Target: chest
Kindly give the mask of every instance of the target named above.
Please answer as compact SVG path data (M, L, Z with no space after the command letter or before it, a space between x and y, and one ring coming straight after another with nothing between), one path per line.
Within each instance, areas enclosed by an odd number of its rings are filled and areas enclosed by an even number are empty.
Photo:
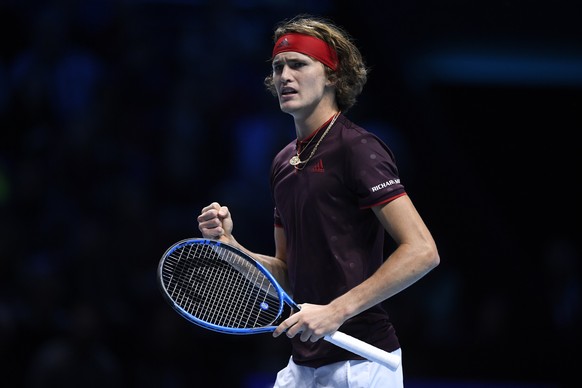
M345 211L357 203L356 194L350 189L349 182L350 176L346 168L345 157L337 148L332 146L323 148L317 153L299 170L287 162L294 154L285 155L280 171L275 175L273 183L273 194L276 206L284 222L292 222L296 218L309 219L314 215L323 212L331 212L335 209Z

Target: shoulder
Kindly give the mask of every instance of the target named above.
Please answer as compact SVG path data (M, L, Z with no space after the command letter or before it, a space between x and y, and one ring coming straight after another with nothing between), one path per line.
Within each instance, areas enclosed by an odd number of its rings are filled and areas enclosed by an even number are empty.
M350 120L346 115L340 114L336 122L336 124L340 132L344 133L346 135L356 136L356 135L368 133L368 131L359 125Z
M342 115L338 118L338 130L337 132L338 142L349 150L354 153L372 149L393 156L392 152L386 143L378 136L360 125L353 122L346 117Z
M369 139L375 142L377 141L383 143L381 139L372 132L368 131L367 129L360 125L352 121L345 116L341 114L337 121L338 123L338 132L341 136L343 140L347 141L354 140L359 140L365 142L367 141L362 139Z

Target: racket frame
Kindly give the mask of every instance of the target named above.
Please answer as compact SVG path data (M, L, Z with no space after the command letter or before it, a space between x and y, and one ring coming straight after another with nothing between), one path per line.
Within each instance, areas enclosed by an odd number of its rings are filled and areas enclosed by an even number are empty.
M277 294L279 301L277 308L276 318L273 322L278 322L281 318L285 309L285 303L290 309L299 310L297 305L285 292L273 276L264 266L244 252L240 251L225 243L212 239L188 238L177 242L167 249L160 260L157 270L157 280L163 296L167 302L171 305L174 310L187 320L199 326L213 331L227 334L244 335L272 332L276 329L277 325L260 326L251 328L238 328L221 326L201 319L188 312L175 301L168 291L164 282L164 278L163 274L165 261L174 252L186 246L193 245L206 245L226 250L243 259L256 268L267 278L273 287ZM270 309L275 306L269 306Z

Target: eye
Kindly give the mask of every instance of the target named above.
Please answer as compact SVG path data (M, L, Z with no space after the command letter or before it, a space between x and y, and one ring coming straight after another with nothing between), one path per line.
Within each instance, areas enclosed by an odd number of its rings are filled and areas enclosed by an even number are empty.
M283 65L278 63L277 64L273 64L272 69L273 67L273 72L278 73L280 73L282 71Z
M290 65L290 67L294 69L298 69L306 65L305 63L301 62L292 62Z
M273 63L272 65L273 73L278 74L282 73L284 69L285 65L286 66L290 69L295 70L297 70L307 65L307 63L305 62L294 60L290 60L285 63L281 62L282 63Z

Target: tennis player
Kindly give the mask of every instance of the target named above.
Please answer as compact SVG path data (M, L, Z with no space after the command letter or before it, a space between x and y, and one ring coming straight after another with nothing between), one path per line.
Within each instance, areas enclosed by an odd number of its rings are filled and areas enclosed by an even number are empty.
M276 337L283 334L291 339L292 353L288 363L277 375L274 387L403 387L402 365L395 370L364 359L321 339L326 335L339 330L389 352L401 355L401 348L396 332L382 303L413 284L437 266L440 260L435 242L401 182L392 150L376 136L349 120L345 114L353 106L367 79L367 69L359 51L346 31L329 20L303 15L278 23L274 33L274 45L272 53L272 71L265 79L266 86L278 99L280 109L293 117L296 137L274 157L271 169L271 188L275 206L274 221L275 254L271 256L251 252L236 241L233 232L233 219L227 207L215 202L203 208L197 219L203 238L215 238L243 249L265 265L302 308L282 322L272 334ZM395 243L393 251L384 253L384 238L388 234Z

